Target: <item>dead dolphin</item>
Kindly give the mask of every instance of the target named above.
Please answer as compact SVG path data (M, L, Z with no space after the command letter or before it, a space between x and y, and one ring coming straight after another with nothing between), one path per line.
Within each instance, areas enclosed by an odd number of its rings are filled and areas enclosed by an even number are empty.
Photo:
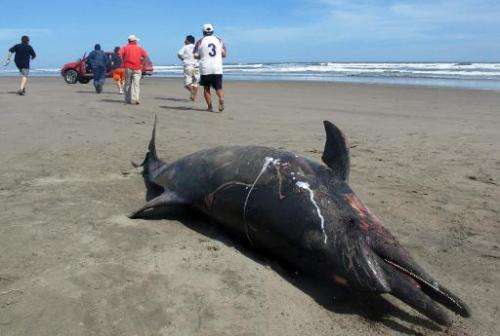
M220 147L200 151L168 164L158 158L155 147L156 117L148 152L142 164L144 179L149 192L156 195L144 206L132 214L131 218L147 217L166 206L183 205L197 209L220 223L224 228L249 240L254 247L298 269L320 278L363 291L375 293L389 293L439 324L450 325L452 321L438 303L466 318L470 316L469 308L456 296L442 286L421 268L388 230L383 227L381 222L360 200L348 185L349 165L349 151L344 136L336 126L325 120L326 142L322 158L325 165L287 151L257 146L242 146Z

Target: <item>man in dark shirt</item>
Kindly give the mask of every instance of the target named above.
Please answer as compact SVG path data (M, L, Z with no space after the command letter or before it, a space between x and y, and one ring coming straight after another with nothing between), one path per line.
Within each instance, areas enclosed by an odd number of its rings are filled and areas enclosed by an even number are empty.
M94 85L96 93L100 94L102 92L106 77L107 73L107 69L110 62L109 58L104 51L101 50L100 44L96 44L93 51L89 54L87 59L87 63L90 64L92 70L93 76Z
M28 79L30 65L30 61L36 57L34 50L29 43L29 36L22 36L21 43L16 45L9 49L9 53L5 65L9 65L11 56L14 52L15 54L14 62L22 75L21 83L20 88L18 92L19 95L24 95L26 91L26 87Z

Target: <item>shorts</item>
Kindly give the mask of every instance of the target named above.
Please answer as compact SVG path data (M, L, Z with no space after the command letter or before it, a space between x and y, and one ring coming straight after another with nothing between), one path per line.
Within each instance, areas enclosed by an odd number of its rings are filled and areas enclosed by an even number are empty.
M21 76L29 76L29 68L19 68L19 72L23 75Z
M118 82L119 81L124 81L125 79L125 69L123 68L118 68L114 70L112 76L113 80Z
M185 86L198 86L200 79L199 68L189 67L188 68L184 68L184 82Z
M204 86L205 87L211 87L215 89L216 90L221 90L223 87L222 83L223 81L223 75L221 74L210 74L208 75L203 75L201 76L200 85Z

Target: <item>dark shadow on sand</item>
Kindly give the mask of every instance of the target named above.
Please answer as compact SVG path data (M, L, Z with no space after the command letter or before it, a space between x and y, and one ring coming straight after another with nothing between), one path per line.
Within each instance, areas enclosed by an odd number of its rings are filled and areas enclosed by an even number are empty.
M175 102L190 102L190 100L189 99L185 99L169 97L155 97L155 99L160 100L165 100Z
M115 103L119 103L126 104L126 103L123 99L119 100L115 99L101 99L102 102Z
M196 111L201 112L212 113L214 112L210 112L205 109L198 108L186 106L160 106L160 108L168 109L172 110L189 111Z
M123 96L123 94L118 92L104 91L100 94L107 95L118 95ZM96 94L96 92L95 90L91 91L84 91L78 90L80 91L73 91L76 93L92 94Z
M358 292L300 273L286 265L270 260L253 248L244 237L233 236L224 231L208 217L194 210L183 207L169 207L156 214L142 217L146 219L155 220L167 219L179 221L187 227L203 235L216 240L228 246L236 249L245 256L262 265L269 266L282 277L297 288L305 293L326 309L334 313L351 315L356 314L366 319L380 323L393 330L406 335L423 335L419 332L398 322L394 318L434 331L441 331L440 326L425 318L405 312L381 296L376 294ZM157 196L162 190L156 190L150 189L147 199Z

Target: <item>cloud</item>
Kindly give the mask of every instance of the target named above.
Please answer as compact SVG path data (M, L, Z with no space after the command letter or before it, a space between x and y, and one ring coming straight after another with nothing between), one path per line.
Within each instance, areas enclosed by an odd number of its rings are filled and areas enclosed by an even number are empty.
M480 37L488 36L497 41L499 29L495 27L500 16L500 2L488 0L458 0L454 1L406 0L397 1L393 0L309 0L307 9L315 8L312 13L306 10L303 18L306 23L283 26L270 26L261 28L235 29L240 35L238 39L254 42L280 42L289 38L306 40L320 37L325 42L362 41L372 41L400 43L405 42L423 43L437 41L461 41L468 40L472 41Z
M284 27L269 27L257 28L225 27L225 39L229 41L243 41L246 43L275 43L273 42L288 40L297 37L306 37L314 35L314 30L311 26L305 27L293 27L288 26Z
M396 3L390 7L391 12L400 17L421 22L448 23L494 23L498 24L498 18L500 14L500 3L491 1L469 1L463 0L461 1L454 1L416 2L400 2Z
M5 40L6 41L15 39L18 40L22 35L37 36L49 36L53 33L49 29L37 28L0 28L0 41Z
M371 39L412 40L436 40L444 37L462 39L475 37L470 31L476 32L485 25L497 23L500 12L500 3L493 1L472 1L468 0L446 1L379 1L358 1L320 0L322 4L326 5L330 21L342 31L346 37L355 38L364 36Z

